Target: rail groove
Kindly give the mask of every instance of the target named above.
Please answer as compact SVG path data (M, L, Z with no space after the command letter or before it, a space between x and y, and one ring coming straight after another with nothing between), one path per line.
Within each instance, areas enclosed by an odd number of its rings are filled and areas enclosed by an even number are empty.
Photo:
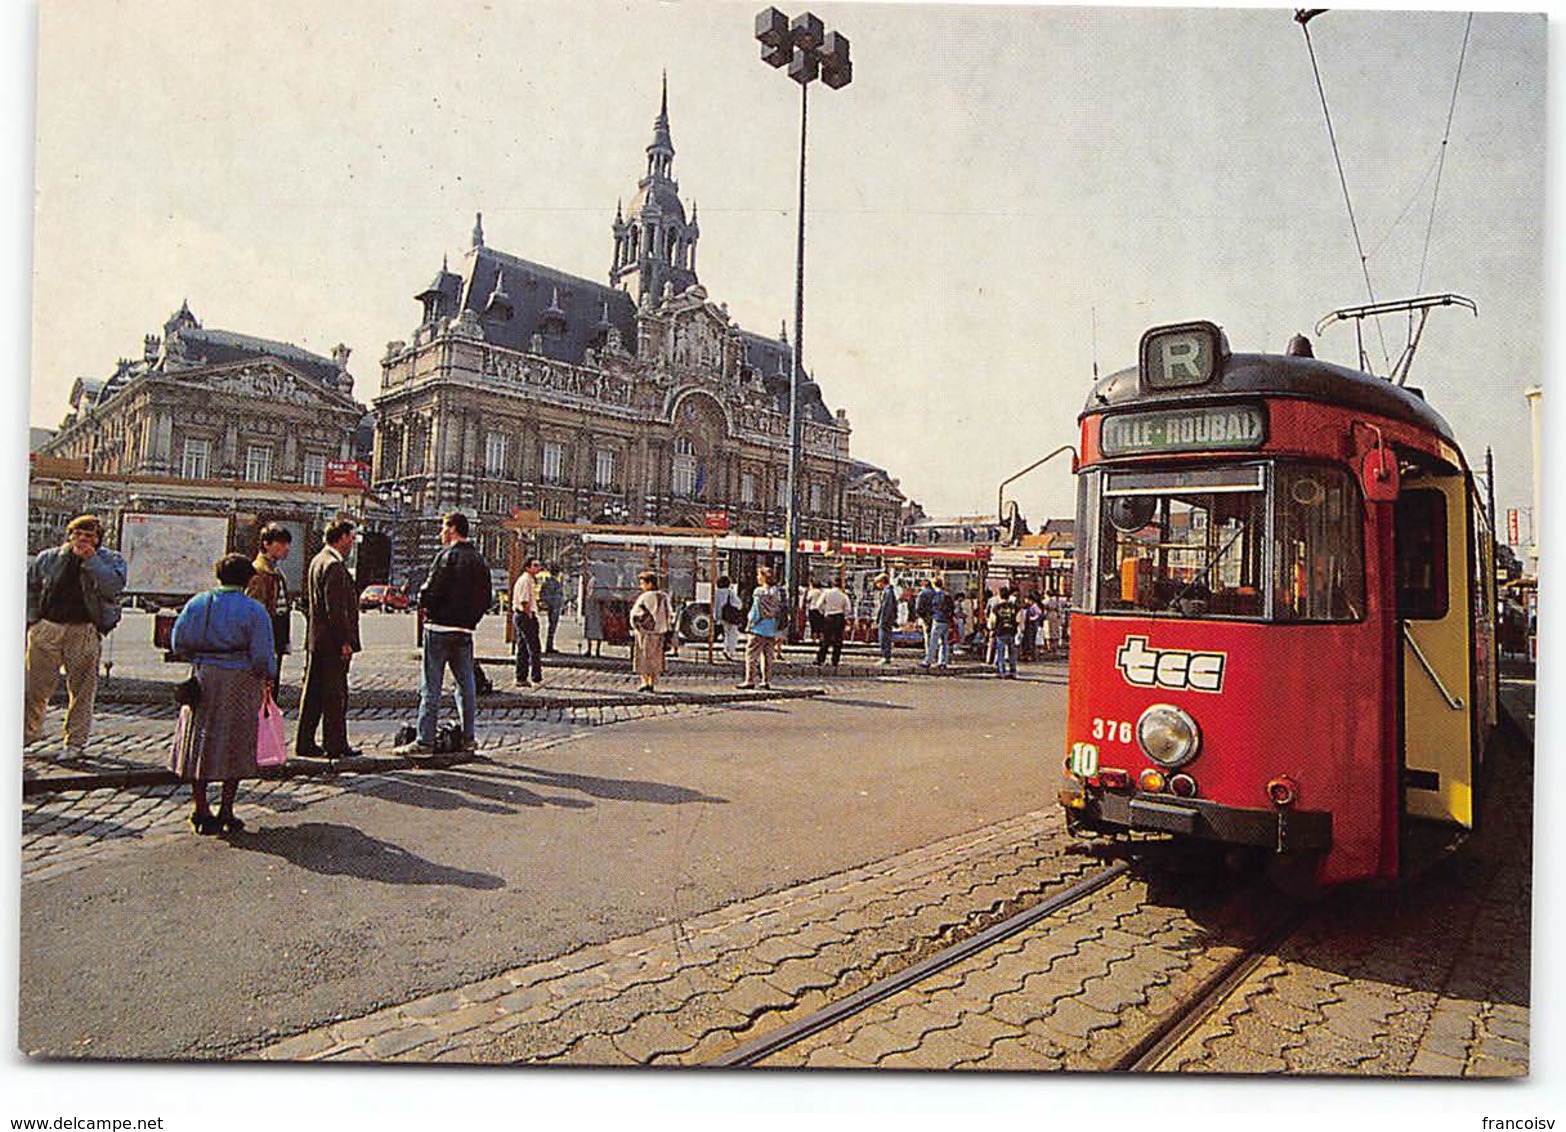
M746 1042L705 1063L709 1067L749 1067L794 1044L999 943L1098 890L1130 870L1123 861L1081 881L1071 887L1022 912L889 977L864 988L797 1021Z
M1284 916L1258 941L1237 953L1211 975L1186 1005L1164 1020L1120 1057L1109 1069L1120 1072L1154 1072L1168 1056L1226 1000L1231 993L1303 923L1307 913L1297 910Z

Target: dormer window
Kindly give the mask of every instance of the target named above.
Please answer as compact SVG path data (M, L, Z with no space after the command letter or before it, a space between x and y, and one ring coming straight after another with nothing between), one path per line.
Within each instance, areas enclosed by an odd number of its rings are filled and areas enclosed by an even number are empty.
M565 334L568 324L568 317L561 305L561 297L559 287L555 286L552 291L550 305L541 313L539 325L543 334L548 337L560 337Z

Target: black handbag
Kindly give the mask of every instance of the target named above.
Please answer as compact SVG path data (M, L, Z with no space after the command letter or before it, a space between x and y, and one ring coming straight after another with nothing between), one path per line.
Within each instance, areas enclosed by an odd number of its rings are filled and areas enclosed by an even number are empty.
M173 686L173 700L178 705L194 708L201 703L201 688L193 664L190 676ZM210 596L204 609L203 634L209 626L212 600Z
M199 705L201 698L201 690L199 680L193 672L188 678L173 686L173 699L176 704L193 708Z

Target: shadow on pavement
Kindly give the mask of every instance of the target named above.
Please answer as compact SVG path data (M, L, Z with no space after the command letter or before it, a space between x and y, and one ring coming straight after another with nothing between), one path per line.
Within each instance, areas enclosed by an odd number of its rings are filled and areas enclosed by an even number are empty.
M242 832L227 839L235 848L274 855L305 869L325 875L342 875L400 885L437 885L489 890L505 888L505 881L499 876L447 867L425 859L394 844L378 839L352 827L333 823L309 822L293 826Z
M837 697L821 697L821 702L825 704L859 708L870 708L888 710L909 711L914 710L911 706L881 701L835 698Z
M644 802L668 805L695 803L727 804L727 799L704 794L697 790L669 784L636 780L603 778L521 765L505 768L518 772L525 781L562 789L573 789L597 798L619 801Z
M382 780L359 788L359 793L371 795L386 801L438 810L468 809L491 814L514 814L520 806L535 808L552 805L564 808L590 808L592 803L581 799L544 796L519 785L512 785L472 769L470 763L467 768L421 773L419 777L401 776L393 780Z

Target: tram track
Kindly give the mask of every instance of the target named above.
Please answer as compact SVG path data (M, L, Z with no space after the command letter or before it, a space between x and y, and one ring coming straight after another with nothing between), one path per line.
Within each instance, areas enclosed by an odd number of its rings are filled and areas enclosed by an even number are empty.
M1253 946L1239 952L1220 968L1184 1006L1155 1027L1108 1068L1114 1071L1139 1073L1158 1072L1173 1052L1180 1048L1186 1039L1221 1009L1235 990L1299 928L1305 919L1305 912L1297 910L1283 915L1268 934Z
M1191 927L1177 902L1168 907L1152 899L1128 862L1119 862L1081 879L1003 921L797 1019L755 1037L703 1063L712 1067L882 1066L896 1068L1021 1068L1154 1073L1188 1036L1223 1007L1230 995L1302 923L1305 913L1296 909L1258 911L1270 902L1251 885L1230 895L1212 931ZM1040 1055L1019 1064L992 1064L985 1054L1015 1039ZM887 1034L898 1035L891 1059L865 1062L861 1049L888 1046ZM908 1017L924 1018L928 1034L909 1038ZM1138 948L1127 927L1146 935L1145 945ZM1054 1032L1029 1022L1055 1021ZM930 1035L941 1052L922 1048ZM1109 1014L1118 994L1124 1009ZM1012 980L1013 991L995 989Z
M1129 871L1129 865L1123 862L1106 869L968 939L960 941L902 971L886 977L795 1022L753 1039L706 1063L714 1067L753 1067L775 1053L841 1022L1022 931L1064 907L1072 905Z

